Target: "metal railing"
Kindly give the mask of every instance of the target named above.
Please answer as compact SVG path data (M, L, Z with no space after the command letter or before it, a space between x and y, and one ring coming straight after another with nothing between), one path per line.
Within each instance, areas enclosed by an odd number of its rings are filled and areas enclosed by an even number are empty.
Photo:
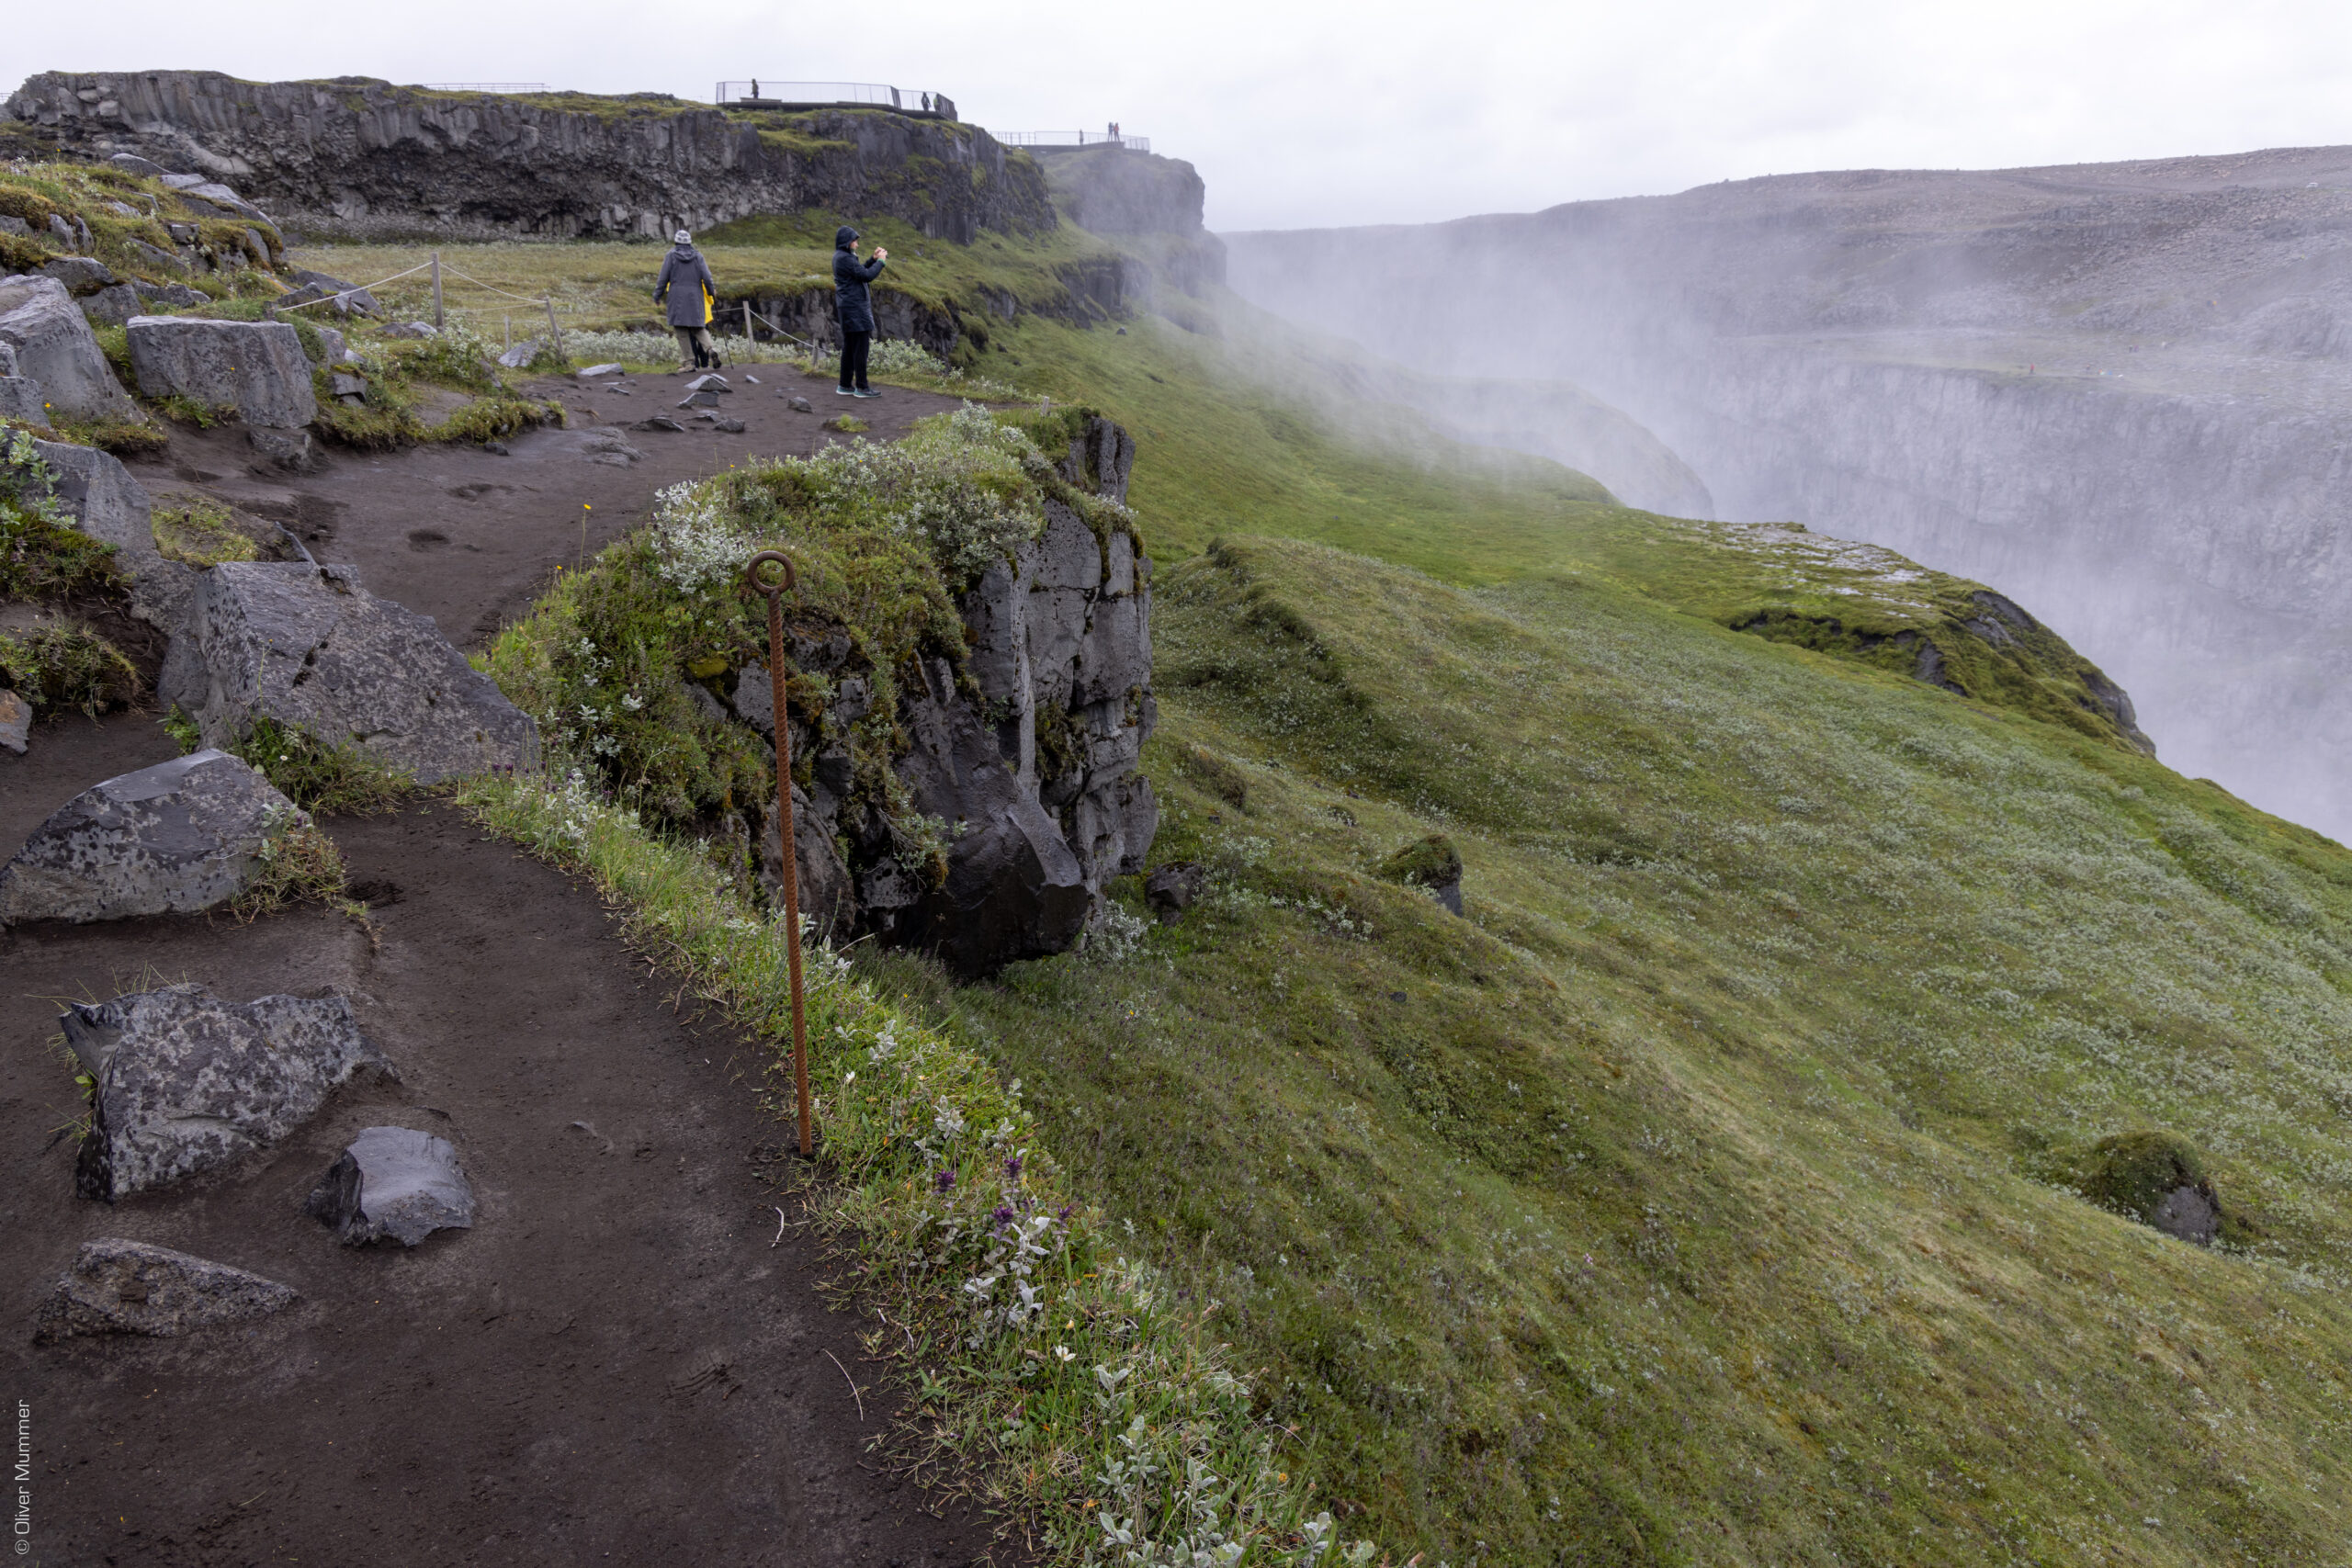
M439 83L424 85L424 90L438 92L473 92L499 95L543 93L548 90L547 83Z
M715 102L720 105L770 107L882 107L914 115L929 115L944 118L955 118L954 102L942 94L880 84L835 82L796 82L753 79L718 83Z
M991 134L1003 145L1047 151L1117 145L1127 150L1148 152L1151 150L1148 137L1122 133L1114 137L1107 132L1070 131L1002 132Z

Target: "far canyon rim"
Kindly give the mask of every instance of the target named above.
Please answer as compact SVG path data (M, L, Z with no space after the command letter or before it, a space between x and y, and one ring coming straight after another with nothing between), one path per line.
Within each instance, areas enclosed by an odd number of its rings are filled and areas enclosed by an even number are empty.
M1780 176L1432 225L1227 234L1232 285L1249 299L1423 367L1574 380L1640 419L1698 473L1725 520L1798 520L1817 531L1883 544L1937 567L2001 584L2128 687L2167 762L2337 838L2352 834L2352 804L2341 782L2352 766L2352 512L2343 425L2352 408L2352 147L1979 173L1871 170Z

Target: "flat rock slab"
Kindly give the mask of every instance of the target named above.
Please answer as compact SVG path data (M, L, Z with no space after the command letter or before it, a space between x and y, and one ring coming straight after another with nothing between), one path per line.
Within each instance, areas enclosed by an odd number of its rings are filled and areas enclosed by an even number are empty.
M277 1143L318 1111L333 1090L360 1073L394 1077L390 1063L362 1035L347 998L266 996L241 1006L225 1003L202 986L183 983L95 1004L69 1003L61 1021L69 1045L96 1085L94 1122L76 1165L76 1187L81 1195L110 1201L212 1169Z
M331 745L353 745L424 783L494 770L537 767L540 751L536 726L442 637L433 621L366 592L354 568L290 563L223 563L204 575L192 599L187 633L196 672L175 675L175 683L202 684L195 702L198 725L209 744L228 744L261 715L300 727Z
M390 1238L413 1248L438 1228L471 1228L476 1208L474 1197L451 1143L407 1127L379 1126L360 1133L306 1201L306 1211L334 1229L345 1246L362 1246Z
M53 277L17 276L0 278L0 341L14 349L20 375L38 380L44 388L52 414L87 420L135 418L137 411L116 378L96 340L90 323L64 283Z
M36 1341L48 1343L81 1336L127 1334L169 1338L208 1325L256 1318L278 1312L300 1299L293 1288L248 1271L159 1247L119 1238L100 1238L82 1244L71 1267L39 1309Z
M136 316L126 322L131 360L141 391L151 397L184 396L212 407L233 408L248 424L291 429L308 424L318 413L307 357L295 327L283 321L229 321L184 317Z
M253 878L264 843L274 831L309 818L254 769L222 751L209 750L107 780L71 800L37 828L0 873L0 926L41 919L85 922L210 908L234 897Z

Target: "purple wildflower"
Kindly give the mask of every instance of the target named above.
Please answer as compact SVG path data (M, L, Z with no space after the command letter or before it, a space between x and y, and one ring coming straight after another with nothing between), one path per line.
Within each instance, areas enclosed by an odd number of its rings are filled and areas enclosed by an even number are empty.
M951 1191L955 1187L956 1179L954 1170L943 1168L937 1172L934 1179L936 1190L943 1194Z
M1008 1157L1005 1162L1005 1168L1008 1179L1017 1181L1020 1176L1023 1163L1020 1156L1016 1155Z
M1014 1212L1010 1206L1001 1205L993 1212L992 1220L995 1225L1001 1227L1011 1223L1014 1217Z

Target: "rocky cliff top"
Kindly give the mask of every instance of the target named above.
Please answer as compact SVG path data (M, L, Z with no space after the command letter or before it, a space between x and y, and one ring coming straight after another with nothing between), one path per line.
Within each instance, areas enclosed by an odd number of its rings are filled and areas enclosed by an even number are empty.
M855 217L896 216L935 236L967 243L984 231L1015 232L1052 227L1057 220L1041 174L977 127L875 109L779 111L718 108L659 96L499 95L437 92L361 77L266 85L207 71L40 73L6 101L18 135L63 154L99 157L131 152L170 169L225 178L277 213L318 233L385 234L405 231L560 236L664 235L679 224L696 229L758 213L817 207Z

